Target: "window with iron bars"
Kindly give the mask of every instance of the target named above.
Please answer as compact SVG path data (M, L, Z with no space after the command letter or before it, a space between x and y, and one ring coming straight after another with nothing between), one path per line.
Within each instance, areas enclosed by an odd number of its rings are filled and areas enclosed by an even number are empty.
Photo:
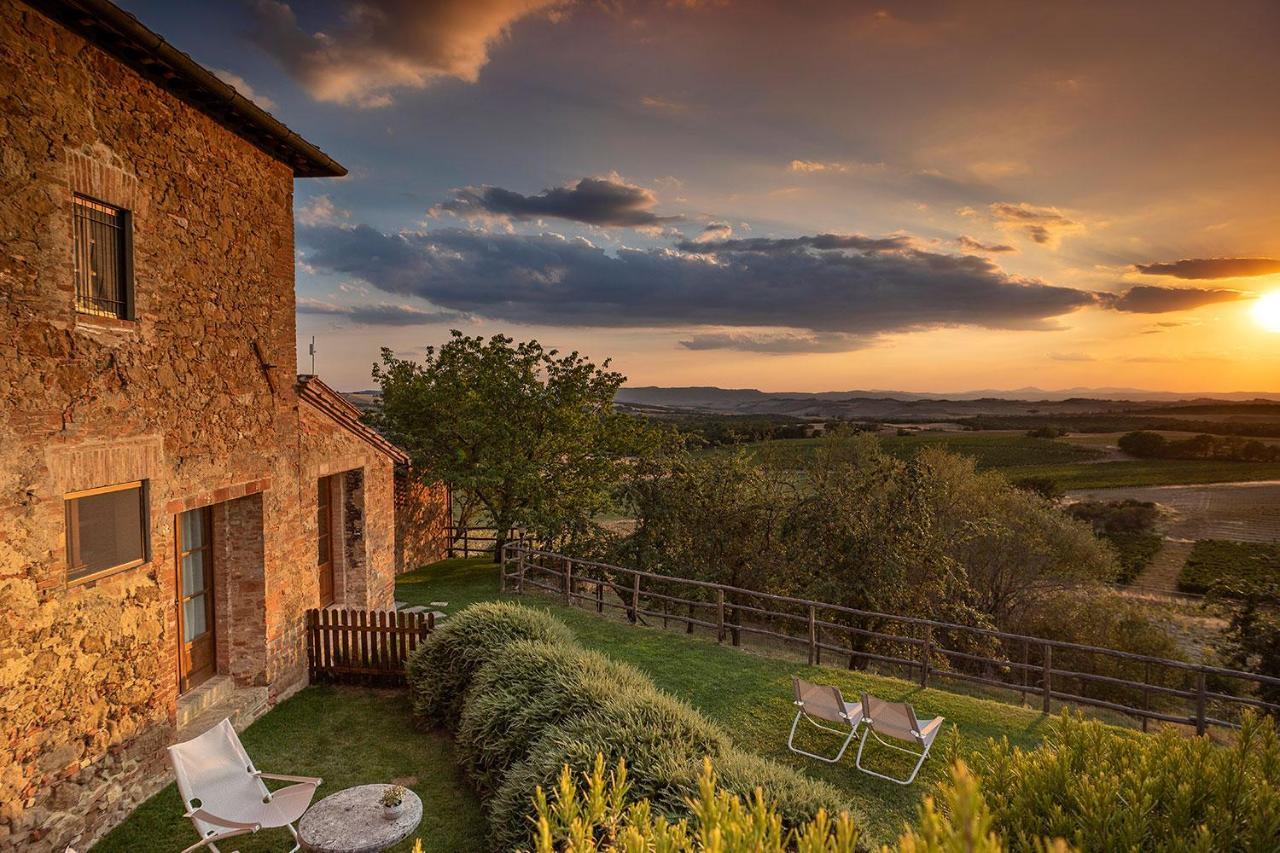
M77 194L73 200L74 267L77 311L90 315L129 319L132 312L131 295L131 225L129 212Z

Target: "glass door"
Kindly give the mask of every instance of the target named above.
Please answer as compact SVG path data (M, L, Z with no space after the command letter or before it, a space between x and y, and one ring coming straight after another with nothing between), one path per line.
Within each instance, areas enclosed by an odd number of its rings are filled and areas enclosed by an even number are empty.
M211 536L211 509L207 507L181 513L177 518L178 610L180 639L180 691L185 692L211 677L216 672L216 645L213 560Z

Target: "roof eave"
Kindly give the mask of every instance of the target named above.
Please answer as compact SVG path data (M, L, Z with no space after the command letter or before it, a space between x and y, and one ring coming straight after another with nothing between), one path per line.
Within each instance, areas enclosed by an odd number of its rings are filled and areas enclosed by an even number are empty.
M107 0L24 0L31 6L49 18L73 31L149 80L291 168L296 177L339 177L347 174L347 169L178 49L126 12Z

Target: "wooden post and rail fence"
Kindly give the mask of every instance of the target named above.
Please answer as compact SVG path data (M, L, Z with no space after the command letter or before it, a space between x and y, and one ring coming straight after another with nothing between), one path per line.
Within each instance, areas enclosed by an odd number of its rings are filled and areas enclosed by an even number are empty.
M537 548L525 539L505 543L500 564L503 592L543 591L555 595L566 606L587 606L599 614L618 610L630 624L680 624L690 633L703 628L721 641L740 645L745 636L780 647L803 647L810 666L838 660L853 670L871 668L911 678L926 688L941 678L1019 693L1023 703L1035 695L1044 714L1052 713L1053 703L1099 708L1141 719L1144 731L1151 720L1186 725L1203 735L1212 727L1237 728L1240 713L1248 708L1280 717L1280 705L1257 698L1263 688L1280 688L1280 679L1242 671L915 617L907 617L654 573L577 558Z

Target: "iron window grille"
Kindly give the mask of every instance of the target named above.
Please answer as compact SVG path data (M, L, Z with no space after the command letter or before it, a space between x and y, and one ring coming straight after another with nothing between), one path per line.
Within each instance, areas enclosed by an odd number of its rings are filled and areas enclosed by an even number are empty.
M127 319L131 318L131 280L132 264L131 225L129 212L77 194L73 200L74 262L77 311L90 315Z

